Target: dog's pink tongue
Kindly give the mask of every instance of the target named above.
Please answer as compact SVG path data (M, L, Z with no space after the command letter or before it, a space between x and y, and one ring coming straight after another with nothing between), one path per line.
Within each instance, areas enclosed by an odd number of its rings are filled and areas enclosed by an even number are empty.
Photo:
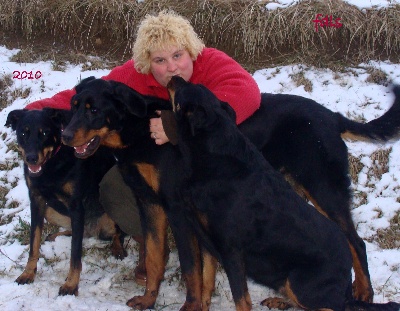
M83 153L85 152L88 145L89 144L85 144L81 146L74 147L76 152L79 153Z
M40 165L29 165L28 167L31 172L36 173L39 171L40 171L41 167Z

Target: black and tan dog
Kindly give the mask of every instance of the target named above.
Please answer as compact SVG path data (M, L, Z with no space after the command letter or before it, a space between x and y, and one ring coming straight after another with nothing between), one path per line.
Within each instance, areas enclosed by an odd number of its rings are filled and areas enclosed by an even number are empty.
M216 251L227 274L236 308L236 310L250 310L252 306L246 283L246 276L281 293L286 299L268 298L261 303L271 308L286 309L290 307L298 307L309 310L399 310L400 303L376 304L355 301L352 296L352 259L347 240L339 226L324 216L298 196L282 175L270 165L259 151L238 128L235 123L235 113L229 105L219 101L213 93L203 86L191 84L178 77L172 77L169 87L177 120L178 146L183 156L181 163L187 176L181 185L182 197L190 210L189 219L199 222L197 233L200 241L207 241L207 245L212 244L212 251Z
M247 120L238 127L255 144L275 169L283 171L291 176L305 191L314 204L320 211L339 224L351 245L355 273L354 296L359 300L372 301L373 293L369 276L366 252L363 240L358 236L350 215L350 183L348 172L347 148L340 135L346 133L373 140L386 140L397 134L400 124L400 90L396 89L397 96L394 105L381 117L366 124L356 123L325 108L312 100L297 96L285 95L262 94L261 107ZM164 209L170 214L179 210L182 206L174 206L174 183L182 177L179 154L169 143L158 147L150 137L148 125L149 119L156 109L171 109L171 103L152 97L143 96L121 83L92 78L88 78L76 86L77 93L72 100L73 119L63 132L63 139L66 144L76 147L76 155L83 158L93 155L101 144L112 147L120 161L120 168L126 182L132 187L142 205L142 213L146 243L147 288L144 296L133 297L127 304L143 310L154 305L164 270L164 251L166 220ZM195 272L202 268L198 262L181 262L181 268L190 287L185 305L188 310L197 310L201 281ZM203 305L209 304L213 285L213 269L209 269L203 292ZM193 243L186 246L189 250L194 247ZM181 215L171 215L179 220ZM182 225L183 230L191 230ZM173 222L173 227L178 228Z
M123 236L115 224L104 212L98 200L98 184L105 173L116 162L110 152L103 147L94 157L86 161L74 157L74 149L62 144L61 139L62 128L68 121L71 115L69 111L46 108L42 110L14 110L9 113L6 124L16 131L18 144L24 163L24 173L29 192L31 215L31 226L29 259L24 271L15 281L19 284L33 283L36 273L44 219L51 223L71 230L49 236L46 240L53 240L59 235L72 235L70 269L65 284L60 287L59 291L60 295L72 294L77 295L81 269L82 241L84 234L113 240L112 252L115 257L121 259L127 256L122 244Z

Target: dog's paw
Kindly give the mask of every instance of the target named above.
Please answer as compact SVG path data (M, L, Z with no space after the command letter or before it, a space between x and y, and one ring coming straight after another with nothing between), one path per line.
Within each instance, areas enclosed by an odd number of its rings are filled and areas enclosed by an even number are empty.
M186 301L182 307L181 306L180 311L202 311L201 303L199 302L190 302Z
M269 309L273 309L286 310L292 307L287 301L282 298L274 297L272 298L267 298L263 300L260 304L269 308Z
M20 285L30 284L34 282L35 275L35 271L29 272L25 270L25 271L14 281Z
M147 296L145 295L143 296L136 296L127 301L127 303L126 304L131 308L135 310L140 310L153 309L156 299L157 295L151 295Z
M73 295L78 296L78 286L70 286L66 284L62 285L59 290L59 294L60 296Z
M366 282L358 282L354 281L352 285L353 295L354 299L361 301L372 303L374 294L373 290L371 285Z

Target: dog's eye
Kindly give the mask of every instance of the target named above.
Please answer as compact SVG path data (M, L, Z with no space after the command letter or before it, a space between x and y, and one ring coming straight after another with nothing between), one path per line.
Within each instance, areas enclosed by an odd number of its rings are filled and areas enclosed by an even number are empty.
M90 110L92 114L96 114L98 111L98 109L94 107L93 106Z

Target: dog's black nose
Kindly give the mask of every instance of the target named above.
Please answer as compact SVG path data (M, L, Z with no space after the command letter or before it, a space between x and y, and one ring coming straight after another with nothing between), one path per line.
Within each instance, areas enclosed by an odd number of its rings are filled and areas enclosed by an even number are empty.
M64 129L64 131L63 131L61 136L62 138L62 140L64 144L68 144L73 138L73 133L69 131Z
M38 157L37 153L30 153L26 154L26 162L32 165L37 164L38 160Z

